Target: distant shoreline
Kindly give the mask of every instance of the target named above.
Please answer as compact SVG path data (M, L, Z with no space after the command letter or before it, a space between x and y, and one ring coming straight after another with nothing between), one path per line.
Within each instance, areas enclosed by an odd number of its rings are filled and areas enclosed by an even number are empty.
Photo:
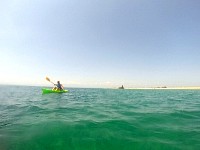
M144 90L150 89L151 91L151 89L160 90L200 90L200 87L168 87L164 88L160 87L162 88L156 87L155 88L153 87L149 88L124 88L126 89L130 89L135 90L136 89L141 90L139 89Z

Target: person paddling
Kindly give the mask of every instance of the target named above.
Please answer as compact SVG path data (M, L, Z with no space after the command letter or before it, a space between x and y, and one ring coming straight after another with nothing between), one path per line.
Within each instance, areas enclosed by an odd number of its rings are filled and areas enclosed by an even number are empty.
M52 89L54 90L64 90L64 88L62 84L61 85L60 81L58 81L56 82L58 83L53 85L57 86Z

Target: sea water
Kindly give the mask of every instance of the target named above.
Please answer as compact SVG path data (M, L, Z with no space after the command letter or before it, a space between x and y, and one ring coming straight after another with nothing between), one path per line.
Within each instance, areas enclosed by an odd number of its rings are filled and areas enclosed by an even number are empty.
M99 89L69 88L69 92L60 94L54 93L42 95L41 87L15 86L0 86L0 150L91 150L132 150L136 149L147 150L151 149L172 150L199 150L200 146L200 90L129 90L107 89Z

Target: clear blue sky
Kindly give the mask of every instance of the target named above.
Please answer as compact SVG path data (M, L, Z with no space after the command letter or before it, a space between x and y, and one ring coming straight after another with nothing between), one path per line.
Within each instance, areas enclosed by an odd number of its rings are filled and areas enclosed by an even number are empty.
M10 0L0 0L0 7L0 84L20 84L37 85L50 84L44 79L47 76L54 81L59 80L67 86L88 87L117 87L123 85L126 87L143 87L166 86L200 86L200 0L83 0Z

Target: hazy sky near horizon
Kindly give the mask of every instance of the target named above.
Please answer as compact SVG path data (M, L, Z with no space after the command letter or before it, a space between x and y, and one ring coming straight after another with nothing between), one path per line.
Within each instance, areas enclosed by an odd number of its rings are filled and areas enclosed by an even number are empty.
M127 87L181 86L200 86L200 0L92 0L34 0L30 1L24 0L0 0L0 83L1 84L27 84L35 85L50 84L44 79L47 76L54 81L59 80L67 86L88 87L115 87L123 85Z

